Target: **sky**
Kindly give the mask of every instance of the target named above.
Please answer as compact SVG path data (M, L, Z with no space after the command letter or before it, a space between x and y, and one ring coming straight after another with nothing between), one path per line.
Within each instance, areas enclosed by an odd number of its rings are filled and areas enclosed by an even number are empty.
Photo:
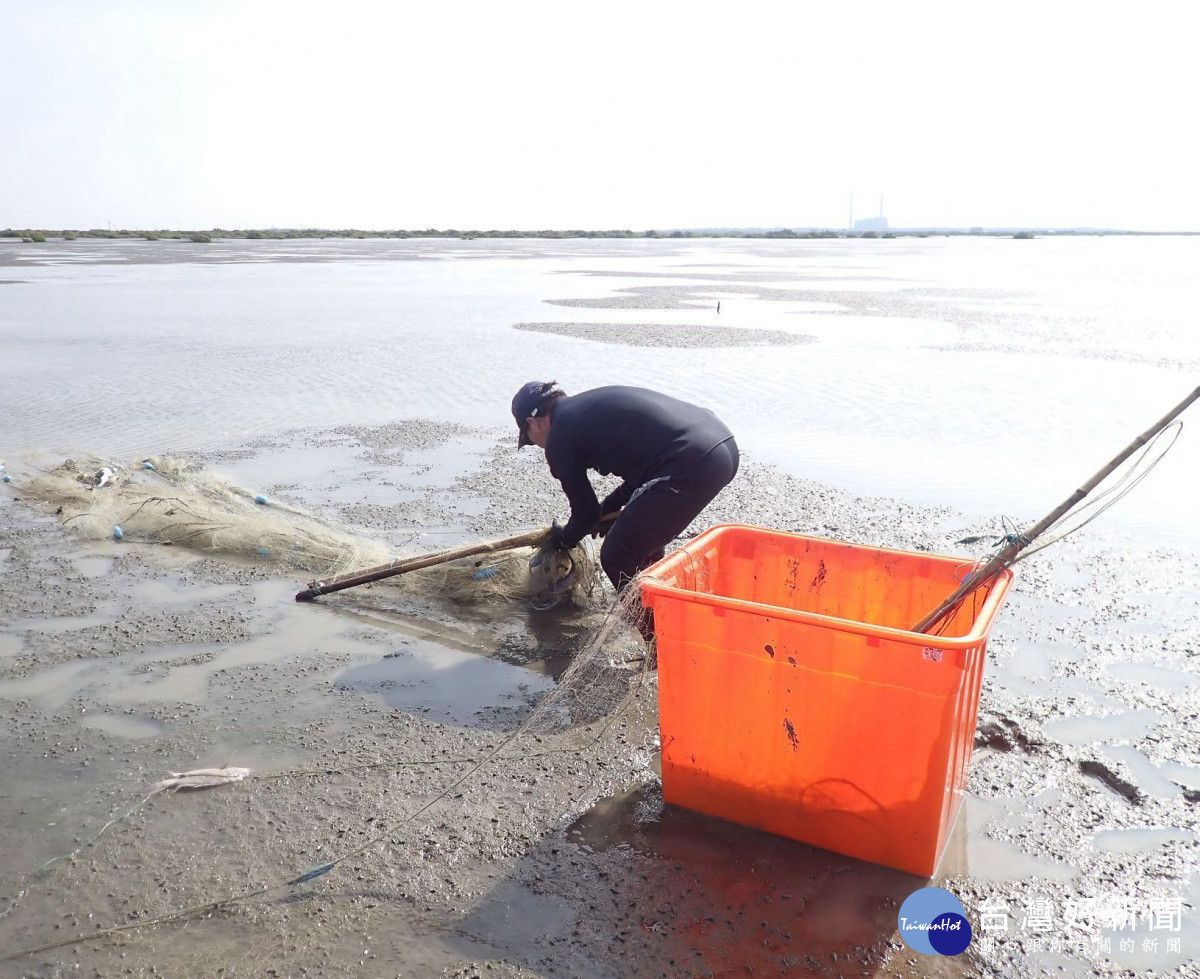
M440 0L0 0L0 228L186 229L292 227L387 229L662 229L716 227L846 227L850 219L885 214L893 227L1102 227L1135 230L1200 230L1197 39L1200 7L1190 1L1113 4L1065 1L810 0L606 0L602 3Z

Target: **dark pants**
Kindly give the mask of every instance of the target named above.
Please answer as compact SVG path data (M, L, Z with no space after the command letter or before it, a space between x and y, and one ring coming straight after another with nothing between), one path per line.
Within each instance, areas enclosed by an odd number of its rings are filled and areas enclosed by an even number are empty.
M739 454L735 441L730 439L715 447L707 455L684 471L672 474L665 480L651 482L637 491L623 510L604 539L600 556L602 568L620 595L637 574L663 557L666 545L679 536L736 474L739 466Z

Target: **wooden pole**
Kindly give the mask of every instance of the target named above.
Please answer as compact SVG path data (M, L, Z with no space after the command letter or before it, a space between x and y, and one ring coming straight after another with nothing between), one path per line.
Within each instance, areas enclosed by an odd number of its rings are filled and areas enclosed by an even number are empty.
M321 595L474 555L504 551L526 546L540 546L546 539L551 531L548 527L496 540L408 558L399 558L388 563L337 577L326 581L311 581L308 588L296 594L296 602L310 601ZM616 520L620 510L603 515L597 523L602 524Z
M1018 537L1009 539L1005 546L982 567L972 574L940 605L914 626L911 631L924 634L952 611L971 593L989 583L1005 568L1012 564L1017 555L1081 501L1101 482L1132 455L1139 448L1146 444L1200 396L1200 386L1121 452L1087 482L1049 514Z
M310 601L321 595L416 570L479 554L503 551L525 546L541 545L550 531L544 528L496 540L408 558L400 558L388 563L328 580L310 582L308 588L296 594L295 600L299 602Z

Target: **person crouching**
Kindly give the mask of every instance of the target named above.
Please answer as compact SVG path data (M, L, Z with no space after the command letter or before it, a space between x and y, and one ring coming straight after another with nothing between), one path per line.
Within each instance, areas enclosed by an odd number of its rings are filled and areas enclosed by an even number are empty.
M600 561L606 575L621 596L638 573L664 557L666 545L679 536L739 471L739 453L734 436L712 411L649 389L627 386L604 386L568 396L555 382L530 381L521 387L512 400L512 413L519 430L518 450L529 443L542 448L551 474L559 481L570 505L570 517L564 526L555 522L551 529L555 546L569 549L589 534L603 538ZM597 498L587 472L622 478L622 483L601 501ZM651 610L645 610L637 625L645 641L653 646L654 630ZM614 520L601 519L617 513Z

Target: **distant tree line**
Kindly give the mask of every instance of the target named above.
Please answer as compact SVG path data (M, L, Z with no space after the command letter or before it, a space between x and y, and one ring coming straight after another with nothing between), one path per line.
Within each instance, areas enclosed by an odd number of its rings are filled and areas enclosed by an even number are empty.
M469 230L447 229L401 230L326 229L318 228L259 229L155 230L122 230L100 229L75 230L19 229L8 228L0 232L0 238L18 238L28 242L45 242L49 237L66 240L89 239L179 240L204 243L220 239L280 240L297 239L378 239L438 238L481 239L672 239L717 238L779 239L881 238L945 236L979 236L1033 238L1036 232L1028 229L908 229L883 232L828 229L716 229L659 231L605 230ZM1037 229L1037 234L1057 235L1152 234L1157 233L1082 229L1045 229Z

